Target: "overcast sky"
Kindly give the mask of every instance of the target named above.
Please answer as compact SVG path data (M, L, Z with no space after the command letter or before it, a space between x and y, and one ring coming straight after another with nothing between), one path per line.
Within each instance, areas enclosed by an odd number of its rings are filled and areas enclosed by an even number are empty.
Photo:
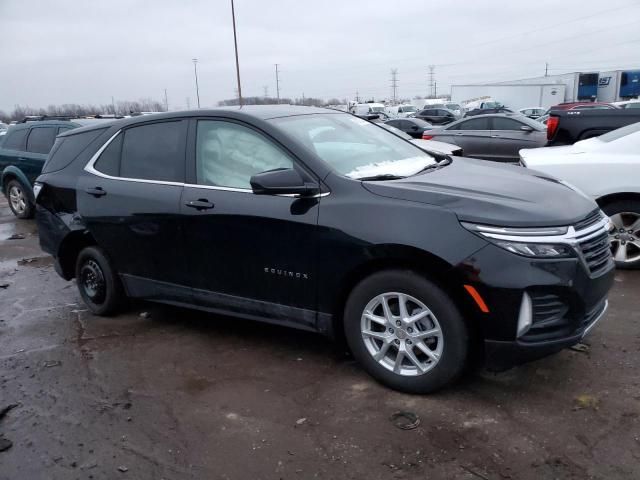
M357 90L361 97L390 98L390 69L397 68L399 95L408 97L427 94L428 65L433 64L439 92L448 92L450 85L515 79L543 75L546 60L551 73L640 67L640 0L543 0L525 1L503 0L450 1L334 0L235 0L243 95L263 95L265 86L272 97L276 94L274 63L281 64L281 97L303 96L353 98ZM198 57L201 106L214 106L218 100L234 97L235 76L230 0L0 0L0 110L10 110L17 104L38 107L67 103L110 104L112 95L117 100L135 100L147 96L161 101L166 87L170 109L186 108L187 97L196 105L192 58Z

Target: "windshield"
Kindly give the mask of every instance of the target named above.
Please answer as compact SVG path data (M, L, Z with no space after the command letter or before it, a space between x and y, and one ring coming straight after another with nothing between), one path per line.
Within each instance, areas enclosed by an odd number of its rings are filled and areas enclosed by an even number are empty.
M370 111L375 112L384 112L384 107L378 106L372 106L368 108L370 108Z
M386 123L379 123L378 126L379 126L386 129L399 136L407 140L412 140L413 137L412 137L401 130L393 126Z
M401 107L403 112L416 112L417 110L418 109L414 106L406 105L402 105Z
M640 122L631 124L606 133L597 137L599 141L606 142L610 142L631 134L640 131Z
M453 103L448 103L447 105L446 103L446 108L450 109L451 110L459 110L461 109L460 105Z
M275 118L270 121L304 144L341 175L355 179L383 175L406 176L416 174L427 166L436 163L435 159L416 146L365 120L346 114L315 114Z

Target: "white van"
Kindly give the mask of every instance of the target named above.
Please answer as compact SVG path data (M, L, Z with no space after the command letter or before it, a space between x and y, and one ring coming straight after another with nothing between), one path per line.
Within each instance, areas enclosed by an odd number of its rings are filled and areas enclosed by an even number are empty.
M418 112L418 108L414 105L406 104L400 104L402 105L390 106L386 107L385 111L391 116L394 117L403 118L408 117Z
M351 106L349 112L358 115L364 115L381 112L385 112L385 108L383 104L379 103L362 103L356 104Z

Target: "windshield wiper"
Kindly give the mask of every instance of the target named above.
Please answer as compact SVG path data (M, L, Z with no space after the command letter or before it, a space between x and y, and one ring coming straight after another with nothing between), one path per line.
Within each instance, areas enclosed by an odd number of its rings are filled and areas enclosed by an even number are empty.
M407 178L405 176L401 176L392 174L381 174L377 175L364 177L358 177L357 180L364 181L372 181L393 180L405 178Z
M448 155L443 155L445 158L439 162L428 165L424 168L421 170L415 173L414 175L416 175L424 173L428 171L436 170L444 167L452 163L453 159Z

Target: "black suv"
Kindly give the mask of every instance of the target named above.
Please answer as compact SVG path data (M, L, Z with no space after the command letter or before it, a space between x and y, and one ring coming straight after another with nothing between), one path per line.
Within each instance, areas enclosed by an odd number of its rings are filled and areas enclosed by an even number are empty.
M19 218L29 218L33 216L34 210L34 197L32 189L33 183L39 174L58 134L97 121L90 119L57 119L50 117L31 117L9 128L6 134L0 137L0 188L7 198L12 212Z
M443 108L427 108L415 114L415 118L421 119L433 125L441 125L450 123L458 119L453 111Z
M608 240L607 221L594 202L542 173L469 159L432 155L378 126L347 113L309 107L265 106L165 114L127 119L105 127L82 128L61 135L36 184L37 218L42 248L54 256L57 271L64 279L76 278L81 296L92 312L103 316L115 312L129 296L296 327L343 339L365 369L383 384L408 392L430 392L454 380L479 350L494 370L546 355L579 342L604 314L614 273Z

